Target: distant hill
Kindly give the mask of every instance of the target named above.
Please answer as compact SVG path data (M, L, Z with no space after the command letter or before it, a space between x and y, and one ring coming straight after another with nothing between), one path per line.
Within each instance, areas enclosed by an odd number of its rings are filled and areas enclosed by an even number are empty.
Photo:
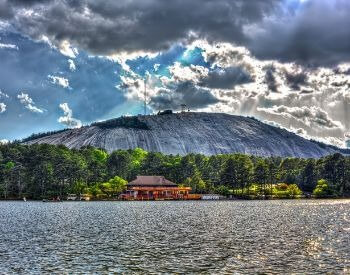
M89 145L105 149L110 152L119 149L131 149L139 147L148 151L161 152L165 154L177 154L184 155L190 153L198 153L209 155L228 153L242 153L260 156L275 156L290 157L317 158L338 152L345 154L350 154L350 150L344 149L314 141L308 140L286 130L263 123L253 118L230 115L222 113L201 113L190 112L184 113L126 117L122 117L92 124L78 129L68 129L42 134L36 134L22 141L27 144L43 143L52 144L63 144L70 148L78 148Z

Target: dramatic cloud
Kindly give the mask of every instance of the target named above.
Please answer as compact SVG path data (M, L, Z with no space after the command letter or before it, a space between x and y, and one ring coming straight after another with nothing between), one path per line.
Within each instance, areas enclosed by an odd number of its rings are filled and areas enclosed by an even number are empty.
M283 117L287 118L294 118L303 122L307 125L315 124L321 127L332 128L341 128L343 127L340 122L332 120L325 111L317 107L311 106L313 107L290 107L282 105L283 106L275 106L271 108L259 108L256 110L270 114L279 115L285 116Z
M17 97L20 101L25 107L26 108L30 111L36 113L41 113L45 112L41 109L35 106L34 101L29 96L29 95L22 92L21 94L17 95Z
M180 0L168 1L155 0L147 1L140 0L126 1L107 0L102 2L97 2L93 0L71 1L28 1L1 1L5 2L2 13L2 17L7 20L20 31L29 35L34 38L41 39L43 35L48 38L68 56L75 57L71 45L99 54L110 54L122 51L157 51L167 49L175 42L188 41L194 37L205 37L210 40L229 41L242 43L246 41L245 27L261 22L264 17L279 9L280 0L252 1L239 0L233 1L225 0L213 1L203 0L184 1Z
M305 63L316 66L319 65L331 65L350 60L350 28L346 27L350 25L350 2L347 0L309 0L301 2L296 5L296 1L290 1L294 6L285 6L285 11L270 17L265 17L261 25L252 28L249 35L251 39L248 46L257 57L265 59L277 59L284 62L291 61Z
M278 84L274 75L275 71L275 67L273 66L267 66L266 68L265 81L266 85L267 83L268 89L268 90L274 92L278 92L279 85Z
M82 126L82 124L80 120L73 118L73 113L71 109L69 108L68 103L63 103L58 106L61 108L64 113L64 115L60 117L59 116L58 122L70 128L78 128Z
M191 81L196 83L200 83L200 79L207 78L209 72L208 68L206 68L202 66L194 65L192 64L188 66L184 66L180 64L181 63L176 61L174 65L169 67L169 70L172 76L172 80L178 82L182 82Z
M6 104L0 102L0 114L6 111L6 106L7 108Z
M66 56L72 58L76 58L76 57L78 53L78 49L71 46L71 45L68 40L64 40L62 41L61 41L58 47L61 53Z
M69 83L68 79L67 79L63 77L48 75L48 77L54 85L55 84L56 84L64 88L71 88L69 87Z
M201 78L199 84L206 87L210 88L219 89L231 89L235 86L241 84L252 82L250 75L241 68L237 67L230 67L223 69L217 69L208 73L207 76Z
M288 86L293 90L301 90L301 87L307 85L308 77L307 72L300 72L296 71L290 72L286 70L285 73L285 78Z
M98 54L108 55L125 51L130 52L150 51L156 52L170 48L174 43L191 41L197 38L204 38L210 41L228 42L247 47L261 59L277 59L281 61L294 61L313 64L335 64L350 59L350 29L345 27L350 25L350 2L346 0L310 0L306 1L292 0L250 0L229 0L207 1L198 0L186 1L176 0L169 2L158 0L145 1L141 0L123 1L106 0L101 3L93 0L71 1L26 1L0 0L0 17L20 31L36 39L48 38L62 53L72 58L76 56L77 47Z
M183 82L190 81L204 87L216 89L231 89L235 86L241 84L248 83L253 81L250 75L243 69L245 68L237 67L215 68L214 70L210 70L207 68L202 66L196 65L183 66L178 62L174 62L176 63L168 68L172 76L172 80L178 82Z
M173 109L177 110L181 109L181 104L186 104L190 108L203 108L209 105L217 103L220 101L207 90L202 88L198 88L189 82L179 84L174 90L160 90L157 95L156 95L151 98L150 105L156 110Z

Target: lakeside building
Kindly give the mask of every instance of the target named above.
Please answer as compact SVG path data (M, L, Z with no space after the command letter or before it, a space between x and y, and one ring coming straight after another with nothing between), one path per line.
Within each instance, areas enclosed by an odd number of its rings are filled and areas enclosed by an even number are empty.
M120 197L126 200L182 200L191 199L189 192L191 191L191 187L180 187L176 184L166 179L162 176L137 176L137 178L127 184L127 189Z

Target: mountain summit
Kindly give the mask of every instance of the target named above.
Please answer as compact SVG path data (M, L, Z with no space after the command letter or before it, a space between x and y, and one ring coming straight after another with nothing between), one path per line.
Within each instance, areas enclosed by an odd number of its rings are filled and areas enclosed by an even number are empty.
M199 153L207 155L230 153L241 153L260 156L271 156L315 158L338 152L348 154L349 150L339 148L303 138L286 130L263 123L253 118L217 113L201 113L189 112L187 113L173 113L158 115L123 117L95 123L78 129L70 129L44 134L35 134L23 141L27 144L43 143L52 144L62 144L70 148L78 148L89 145L105 149L110 152L119 149L131 149L139 147L148 151L161 152L165 154L177 154L184 155L190 153Z

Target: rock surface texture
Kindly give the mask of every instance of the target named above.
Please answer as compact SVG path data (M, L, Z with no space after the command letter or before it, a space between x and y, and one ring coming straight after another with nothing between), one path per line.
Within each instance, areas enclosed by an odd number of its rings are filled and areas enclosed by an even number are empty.
M217 113L197 113L189 112L163 115L153 115L133 117L133 121L137 121L136 126L131 125L112 124L112 120L76 129L70 129L56 133L45 135L31 139L27 139L26 144L44 143L51 144L62 144L70 148L78 148L89 145L105 149L109 152L119 149L131 149L139 147L149 151L184 155L190 153L198 153L209 155L228 153L241 153L262 156L275 156L290 157L317 158L337 152L348 154L347 150L308 140L288 131L265 124L253 118ZM117 121L129 118L121 118Z

